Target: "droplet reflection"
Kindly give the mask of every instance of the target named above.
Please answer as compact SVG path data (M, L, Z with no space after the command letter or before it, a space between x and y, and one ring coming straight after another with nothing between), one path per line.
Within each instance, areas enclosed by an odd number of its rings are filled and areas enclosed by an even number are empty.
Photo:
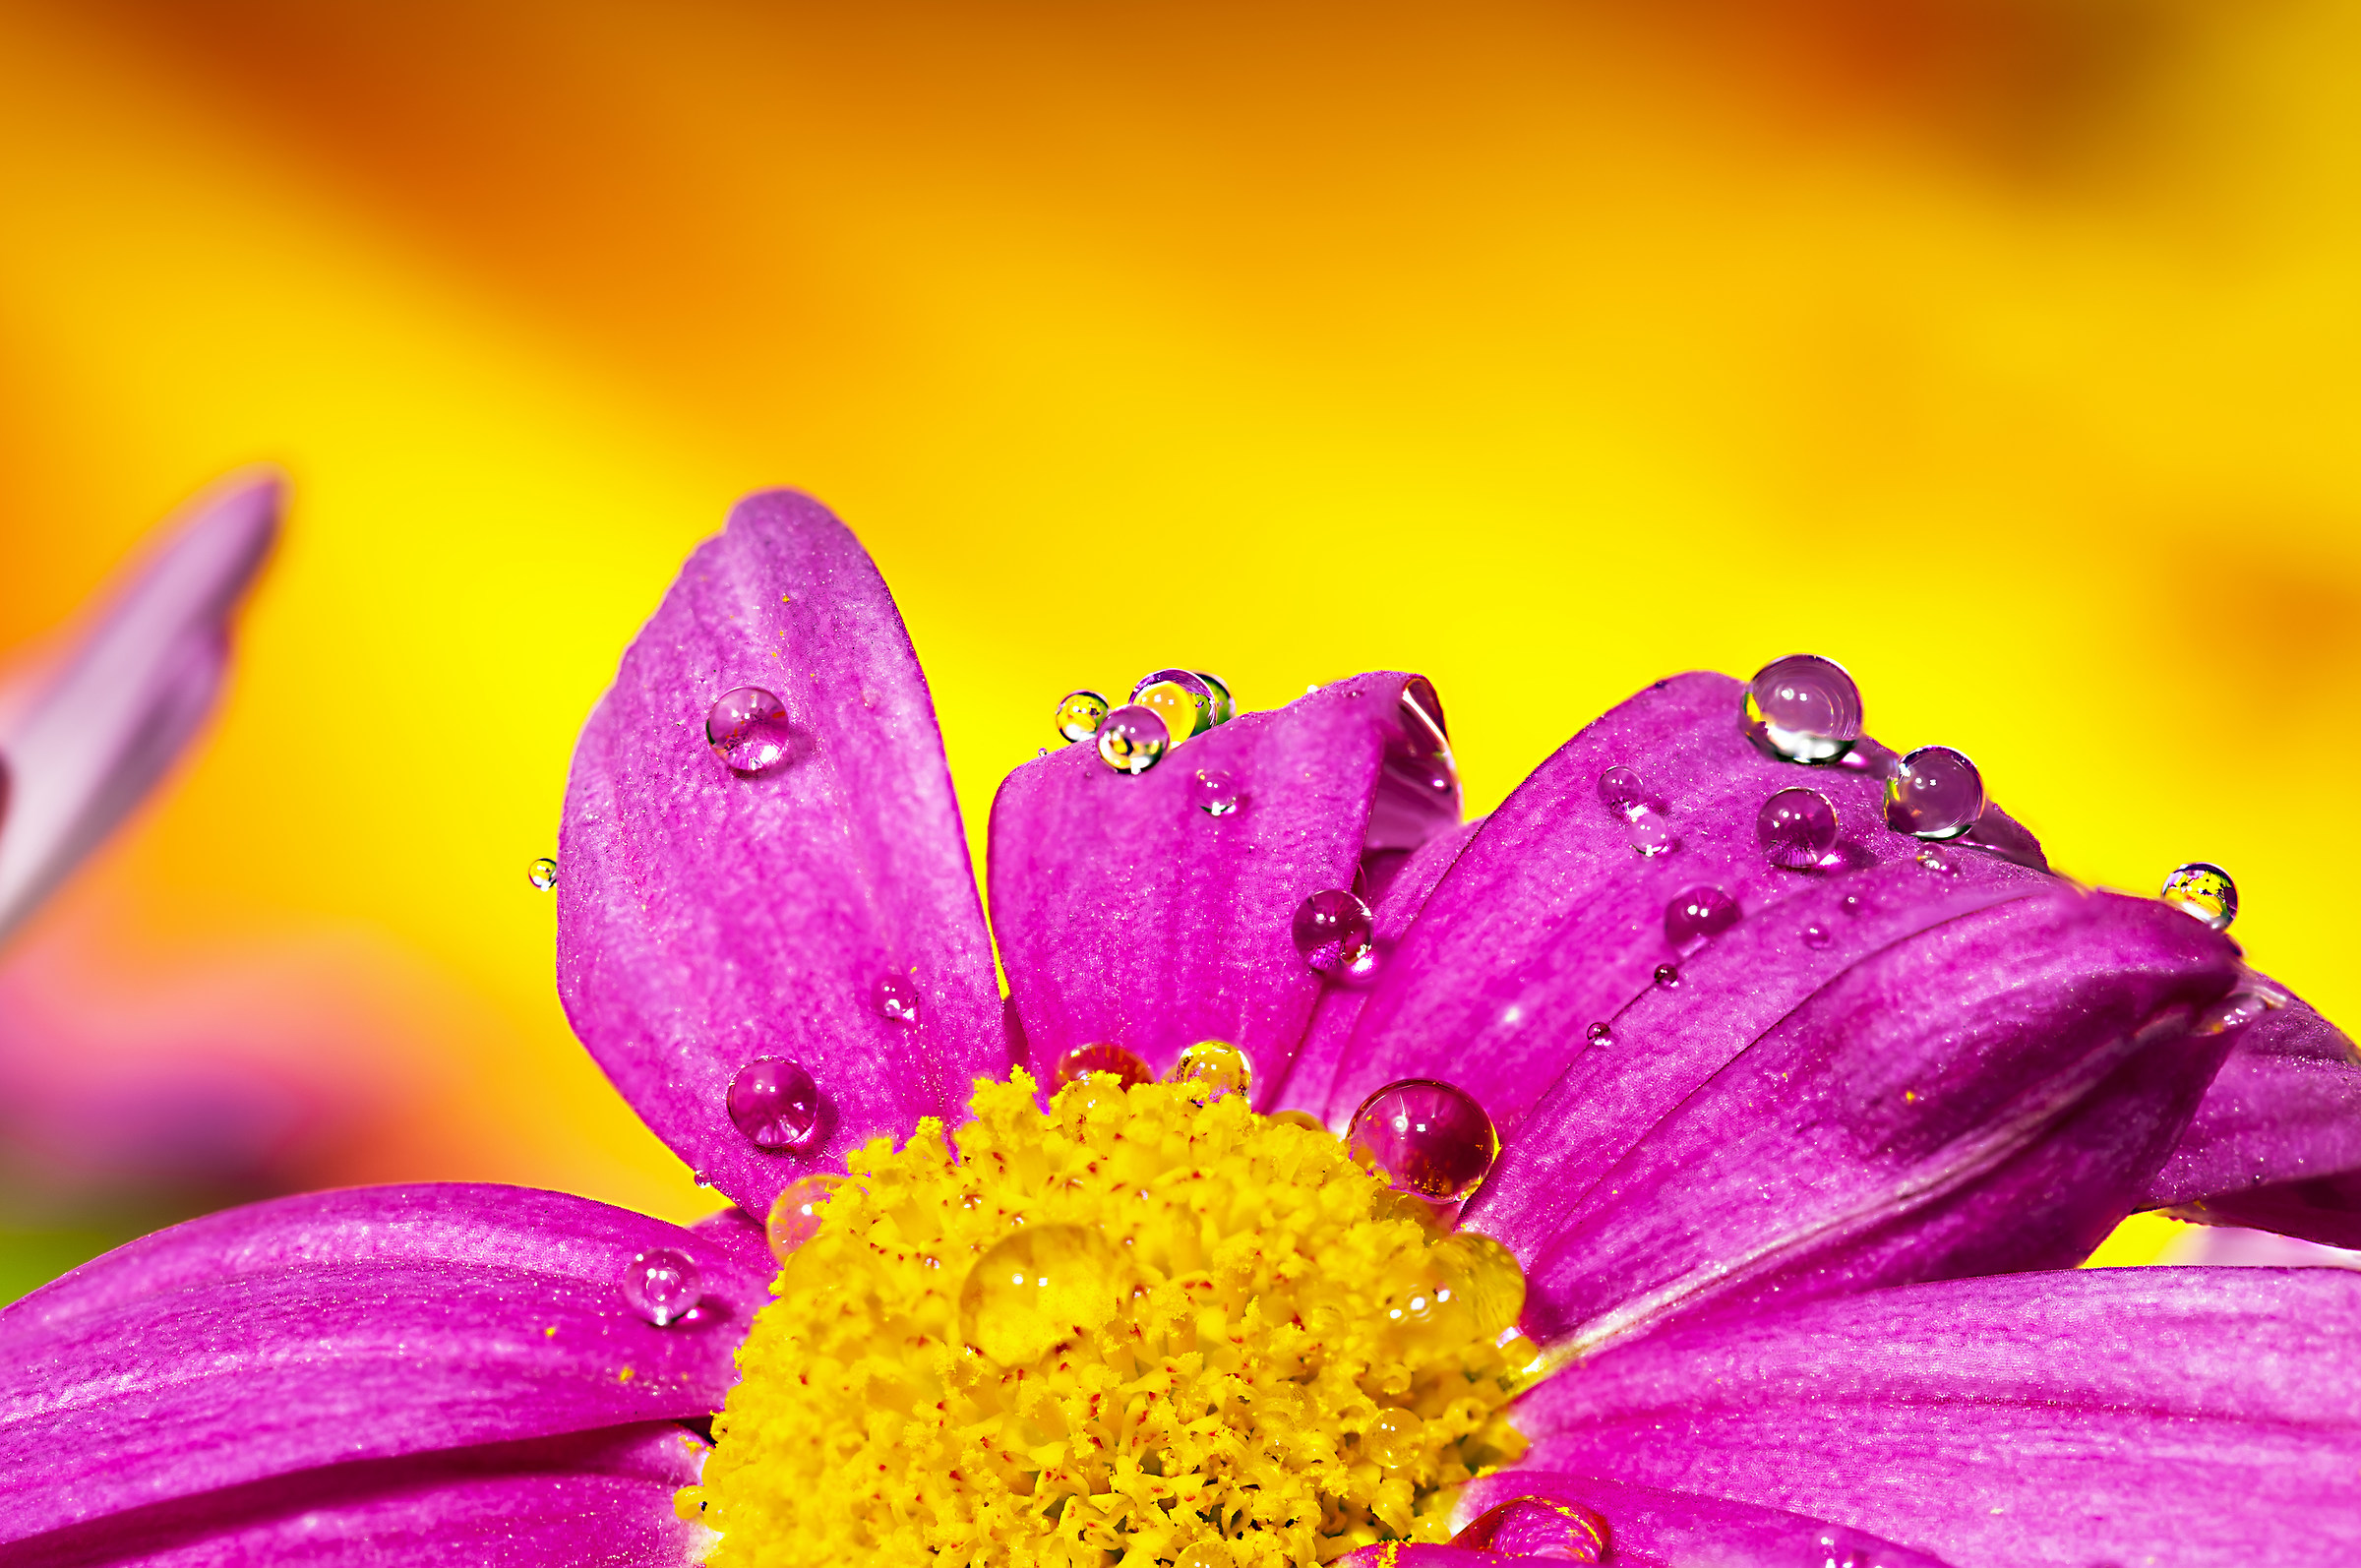
M1440 1080L1415 1079L1390 1083L1365 1098L1353 1116L1347 1142L1356 1155L1386 1171L1393 1187L1438 1202L1464 1200L1487 1174L1499 1150L1496 1130L1483 1107L1464 1091Z
M2167 876L2160 891L2161 899L2218 932L2229 928L2238 911L2237 890L2228 873L2215 864L2199 862L2181 865Z
M1817 655L1797 654L1777 659L1759 671L1749 683L1743 700L1742 729L1762 751L1786 760L1807 763L1830 763L1844 756L1862 734L1861 707L1857 686L1840 664Z
M787 755L791 735L784 705L773 693L752 686L731 690L711 704L706 721L706 738L713 754L735 773L751 777L775 765Z
M664 1327L685 1317L701 1299L701 1274L696 1262L678 1249L655 1248L637 1254L625 1267L621 1281L621 1293L632 1311L658 1328Z

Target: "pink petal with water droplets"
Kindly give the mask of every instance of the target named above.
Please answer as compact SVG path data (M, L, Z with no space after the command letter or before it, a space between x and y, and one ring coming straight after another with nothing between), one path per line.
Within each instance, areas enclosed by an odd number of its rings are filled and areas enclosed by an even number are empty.
M1842 1568L1947 1568L1940 1558L1838 1523L1718 1497L1520 1468L1490 1474L1468 1483L1457 1506L1458 1516L1471 1520L1491 1508L1521 1497L1539 1497L1588 1508L1607 1523L1614 1568L1820 1568L1831 1562Z

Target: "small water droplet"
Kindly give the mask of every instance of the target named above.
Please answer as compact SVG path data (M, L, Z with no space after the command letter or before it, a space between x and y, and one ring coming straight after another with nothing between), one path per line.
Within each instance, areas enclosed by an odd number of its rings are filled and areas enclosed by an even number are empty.
M1366 904L1350 891L1331 889L1312 893L1298 908L1293 918L1292 936L1299 951L1314 972L1333 978L1360 967L1369 954L1373 935L1373 918Z
M1196 1043L1183 1052L1166 1075L1166 1082L1194 1085L1202 1098L1209 1099L1232 1093L1244 1094L1251 1085L1251 1065L1246 1054L1237 1046L1218 1040L1204 1040Z
M778 1057L761 1057L745 1064L734 1077L727 1092L727 1109L734 1125L757 1147L768 1150L793 1149L808 1141L819 1126L820 1102L813 1076L795 1060Z
M641 1318L660 1328L682 1319L701 1300L701 1275L696 1263L686 1254L674 1248L654 1248L637 1254L624 1267L620 1287L627 1304Z
M1461 1200L1471 1194L1488 1172L1499 1150L1495 1126L1481 1105L1464 1091L1440 1080L1411 1079L1388 1084L1368 1096L1355 1112L1346 1142L1357 1157L1385 1170L1394 1188L1439 1202Z
M1227 1549L1209 1541L1199 1541L1182 1548L1174 1561L1174 1568L1234 1568L1235 1558Z
M1596 1511L1582 1504L1534 1494L1505 1501L1484 1512L1451 1538L1452 1547L1513 1559L1538 1558L1588 1564L1599 1564L1607 1552L1609 1538L1606 1521ZM1798 1558L1798 1568L1820 1568L1817 1563Z
M1208 815L1221 816L1235 814L1242 803L1242 794L1233 774L1223 768L1196 769L1189 786L1192 803Z
M872 990L872 1005L880 1016L895 1023L913 1026L920 1021L921 995L916 980L909 976L889 974L878 980Z
M1193 672L1177 668L1153 672L1136 683L1130 697L1131 703L1151 708L1164 719L1170 735L1178 741L1208 731L1214 724L1215 699L1209 686Z
M1107 765L1119 772L1135 775L1156 764L1170 746L1170 735L1164 719L1154 709L1134 704L1111 711L1097 732L1097 751Z
M2200 920L2216 932L2226 930L2234 921L2238 908L2237 890L2230 874L2216 864L2199 862L2180 865L2166 878L2158 895L2167 903Z
M769 691L750 686L729 691L712 704L706 720L706 738L713 754L735 773L751 777L778 764L789 753L791 734L783 702Z
M1640 775L1630 767L1618 765L1608 768L1598 777L1597 786L1602 803L1612 813L1629 819L1653 809L1653 799Z
M1840 912L1848 918L1856 918L1866 911L1867 905L1862 896L1856 893L1847 893L1840 900L1839 907Z
M1067 743L1089 740L1096 735L1110 711L1109 699L1102 694L1088 689L1078 689L1064 694L1054 711L1054 726L1060 737Z
M1098 1231L1070 1225L1032 1225L995 1243L972 1267L959 1298L961 1328L966 1342L1005 1367L1036 1362L1062 1340L1103 1327L1114 1318L1123 1297L1124 1272L1120 1258Z
M1826 928L1816 923L1807 925L1802 931L1801 937L1807 947L1817 949L1826 947L1830 942L1831 935Z
M1378 1413L1360 1436L1362 1453L1384 1469L1397 1470L1413 1463L1420 1456L1423 1423L1415 1413L1398 1409L1388 1409Z
M769 1210L765 1226L767 1241L774 1258L783 1265L792 1253L817 1235L822 1225L826 1203L845 1178L831 1174L816 1174L799 1178L780 1193Z
M1930 844L1918 852L1914 858L1918 865L1930 872L1947 877L1958 874L1961 869L1952 855Z
M1663 964L1656 967L1653 974L1653 983L1661 988L1673 989L1679 985L1680 977L1676 967L1669 964Z
M1586 1037L1592 1044L1606 1044L1611 1042L1612 1037L1610 1025L1603 1021L1595 1021L1589 1025L1586 1031Z
M2271 1004L2264 995L2254 990L2241 988L2218 1001L2202 1016L2196 1026L2195 1032L2202 1035L2212 1035L2247 1026L2265 1016L2271 1008Z
M1795 654L1776 660L1762 668L1748 684L1743 701L1742 728L1750 740L1771 755L1794 762L1825 763L1841 759L1861 735L1861 706L1857 686L1840 664L1817 655Z
M1696 884L1677 893L1665 904L1663 927L1667 940L1676 952L1687 952L1726 931L1740 920L1740 909L1735 899L1721 887L1708 884Z
M1756 826L1758 841L1771 864L1795 871L1818 866L1834 847L1838 836L1838 820L1834 808L1822 793L1807 788L1786 788L1770 796L1758 813Z
M1312 1113L1299 1109L1288 1109L1271 1114L1268 1119L1275 1122L1301 1128L1307 1131L1326 1134L1328 1130L1324 1122Z
M546 891L552 889L557 883L559 873L558 863L554 858L542 857L530 862L528 868L528 880L535 889Z
M1638 815L1628 820L1625 826L1626 839L1633 851L1644 858L1654 858L1675 852L1680 846L1681 840L1677 831L1662 816L1651 811L1643 810Z
M1210 672L1196 671L1197 676L1206 686L1212 694L1213 702L1213 723L1218 725L1227 723L1236 716L1236 707L1233 693L1228 683Z
M1154 1081L1154 1075L1139 1056L1125 1049L1110 1044L1088 1044L1069 1049L1057 1059L1054 1070L1056 1086L1061 1089L1088 1074L1114 1078L1124 1089Z
M1931 840L1951 839L1968 831L1984 812L1985 796L1979 772L1966 755L1950 748L1935 746L1916 749L1904 756L1887 777L1885 791L1885 818L1892 829Z

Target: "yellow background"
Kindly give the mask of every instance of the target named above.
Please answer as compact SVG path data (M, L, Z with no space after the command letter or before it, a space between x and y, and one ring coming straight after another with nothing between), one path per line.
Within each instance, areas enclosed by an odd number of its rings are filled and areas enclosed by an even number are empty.
M1816 649L1849 665L1885 742L1960 746L2066 870L2146 892L2185 858L2233 869L2253 958L2348 1021L2361 1015L2351 824L2361 814L2361 9L2348 3L1939 0L1187 7L157 3L1 3L0 33L0 642L53 629L151 522L219 471L275 460L296 482L288 536L253 606L223 719L178 783L7 956L11 984L54 1002L59 1041L202 1021L330 1089L339 1131L301 1155L304 1180L475 1176L555 1185L683 1218L710 1206L573 1045L551 987L552 905L522 874L551 846L572 736L683 555L748 488L799 484L838 509L879 559L930 671L972 833L1002 771L1046 744L1057 695L1173 662L1222 670L1253 707L1361 667L1423 669L1443 693L1474 809L1488 807L1584 720L1659 674Z

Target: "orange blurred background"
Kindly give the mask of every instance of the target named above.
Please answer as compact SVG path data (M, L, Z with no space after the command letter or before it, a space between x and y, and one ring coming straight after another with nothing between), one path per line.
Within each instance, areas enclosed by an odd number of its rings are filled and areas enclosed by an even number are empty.
M972 834L1002 772L1046 743L1056 696L1175 661L1222 670L1255 707L1359 667L1422 668L1443 691L1474 810L1486 808L1584 720L1661 673L1816 649L1852 668L1883 741L1960 746L2065 870L2145 892L2192 857L2234 870L2250 954L2348 1024L2361 1017L2360 921L2340 842L2361 802L2361 5L2324 0L1668 0L1460 7L616 4L0 3L0 643L52 631L158 516L223 469L275 460L297 487L286 542L254 601L223 718L169 792L5 955L0 1003L11 1037L74 1070L140 1073L158 1051L216 1055L286 1090L286 1130L259 1183L470 1176L553 1185L685 1219L712 1207L573 1045L551 985L552 907L523 867L551 847L572 736L683 555L746 489L799 484L856 526L894 584L933 681ZM4 1221L0 1294L13 1294L138 1219L27 1204Z

